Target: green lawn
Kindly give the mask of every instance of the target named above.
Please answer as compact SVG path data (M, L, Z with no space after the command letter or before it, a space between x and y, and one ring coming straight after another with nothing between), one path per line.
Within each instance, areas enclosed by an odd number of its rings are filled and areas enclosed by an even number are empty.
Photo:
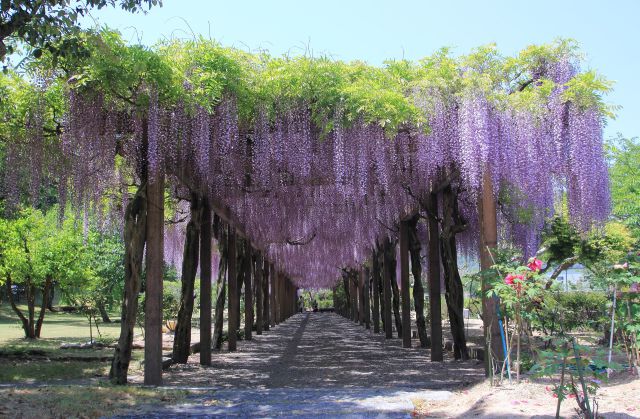
M8 304L0 304L0 382L18 382L23 383L46 382L65 382L107 376L110 362L107 358L113 355L113 348L91 349L60 349L61 343L84 343L89 341L89 327L87 319L82 314L46 312L40 340L25 340L23 331L16 315ZM102 339L107 342L114 342L119 335L120 327L119 323L103 324L99 323ZM140 368L140 361L143 357L143 350L133 351L133 361L130 367L132 371ZM98 338L94 327L94 339ZM119 318L116 314L111 318Z
M130 409L135 408L137 414L144 414L145 406L149 407L160 402L164 404L173 404L184 399L188 393L180 390L142 388L135 386L119 386L103 385L81 386L52 386L33 388L0 388L0 397L3 401L0 405L0 417L40 418L44 417L67 418L96 418L123 413Z
M90 334L89 325L87 318L81 314L69 313L54 313L47 310L41 332L41 338L46 339L54 339L66 342L88 342ZM16 340L24 337L24 332L18 317L7 303L2 303L0 306L0 347ZM98 325L103 337L107 338L116 339L119 335L119 330L120 326L117 322L108 324L99 322ZM19 305L25 314L26 312L26 305ZM111 319L119 319L119 315L113 315ZM96 332L94 326L94 340L96 337ZM40 314L38 310L35 314Z

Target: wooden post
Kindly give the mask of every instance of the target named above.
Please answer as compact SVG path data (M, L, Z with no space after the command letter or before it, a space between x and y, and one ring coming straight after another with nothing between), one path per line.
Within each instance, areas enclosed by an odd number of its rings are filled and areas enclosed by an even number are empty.
M264 275L262 283L263 289L263 296L264 300L263 311L264 331L269 331L271 323L270 308L270 303L269 282L271 276L269 270L270 265L268 261L264 258L263 263L262 269Z
M211 208L206 198L203 203L201 227L200 260L200 365L211 365L212 332L211 334L212 304L212 218Z
M357 323L358 321L358 295L356 282L357 278L354 278L352 273L349 277L350 281L350 289L351 289L350 293L352 304L351 320Z
M480 269L483 271L490 269L493 264L492 256L490 252L497 246L497 218L496 205L493 193L493 187L490 171L486 169L483 176L483 183L481 196L478 207L480 220L480 233L481 237L480 242ZM494 298L488 297L486 294L490 287L489 283L483 279L482 288L482 301L483 325L485 341L485 372L488 377L490 375L491 361L492 356L496 361L496 365L501 365L504 360L503 350L500 337L500 329L497 317L496 303ZM482 277L486 280L486 275Z
M402 316L402 332L403 348L411 348L411 312L409 270L408 226L406 221L401 221L400 226L400 267Z
M256 301L256 334L261 336L263 328L263 261L261 252L256 252L255 257L254 269L255 287L256 293L255 297Z
M374 333L380 333L380 306L379 308L380 300L379 284L380 274L379 263L377 254L374 250L372 258L373 278L373 325Z
M270 269L269 279L270 287L270 326L273 327L275 326L277 320L276 299L276 292L277 274L274 267L273 263L269 263Z
M252 340L252 335L254 316L252 276L253 277L252 269L253 265L252 248L249 240L245 240L245 251L244 274L245 298L245 329L244 338L247 340Z
M366 329L370 329L370 321L371 323L370 314L370 286L369 288L370 280L370 270L367 266L364 269L364 285L363 289L364 299L364 320Z
M239 327L238 294L237 260L236 236L233 227L229 226L228 243L228 270L227 268L229 294L228 303L228 351L234 351L237 349L237 331Z
M361 269L358 274L358 281L357 285L358 289L358 320L360 325L364 325L364 271L365 270Z
M275 300L274 308L275 318L275 323L280 325L281 321L281 306L280 308L281 300L281 287L282 277L280 272L276 271L274 279L274 285L273 283L274 288Z
M384 318L385 338L390 340L393 336L393 330L391 312L391 291L392 293L391 277L389 268L387 265L387 260L388 259L384 258L383 271L383 287L384 309L383 307Z
M430 216L428 221L429 233L428 262L429 288L429 298L431 325L431 361L435 361L439 362L443 361L442 333L441 294L441 289L439 229L437 220ZM436 194L430 194L428 205L431 214L438 214L438 202Z
M162 311L164 244L164 174L156 173L149 182L147 188L147 198L148 202L146 232L147 243L146 245L147 275L145 299L145 348L144 381L145 385L162 385Z

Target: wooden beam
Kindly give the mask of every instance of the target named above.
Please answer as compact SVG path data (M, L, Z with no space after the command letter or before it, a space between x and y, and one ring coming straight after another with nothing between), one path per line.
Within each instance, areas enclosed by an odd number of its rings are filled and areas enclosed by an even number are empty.
M245 317L244 340L252 340L252 334L254 319L254 308L253 287L252 283L253 275L253 251L249 240L245 240L245 256L243 266L244 276L243 274L244 282L244 301Z
M371 318L370 315L370 269L366 266L363 271L363 299L364 303L363 307L364 311L364 321L366 329L370 329Z
M391 308L392 291L391 278L389 267L387 265L387 259L385 256L383 266L383 290L384 306L383 310L384 316L384 320L385 338L390 340L393 336L393 332ZM385 248L386 246L389 244L385 244ZM384 248L382 252L385 252Z
M270 270L269 277L270 293L269 298L270 296L270 326L273 327L275 326L277 320L276 293L277 273L276 272L273 263L269 263Z
M375 250L372 257L373 279L373 325L374 333L380 333L380 294L379 290L380 272L380 267L377 253Z
M408 228L407 221L401 221L400 226L400 269L401 291L402 319L402 333L403 347L407 348L411 348L411 312L409 270Z
M237 331L239 327L238 294L237 260L237 253L235 229L229 224L228 243L228 268L227 268L229 296L228 301L228 351L236 351L237 347Z
M145 296L145 348L144 381L145 385L162 385L162 305L163 283L164 240L164 175L159 173L149 181L147 188L147 198L148 206L147 210L146 243L147 276Z
M489 269L493 266L493 260L491 252L497 245L497 215L496 204L493 192L493 186L490 171L486 169L483 176L483 182L481 196L478 205L478 211L480 219L480 268L482 272ZM496 301L493 297L487 297L487 292L490 288L490 284L486 280L487 276L485 274L482 286L482 309L485 349L485 373L489 377L491 366L491 358L495 359L497 365L501 365L504 360L503 350L501 345L500 330L497 316Z
M255 252L255 259L253 264L254 268L254 272L255 288L256 293L255 297L256 303L256 334L261 336L263 328L263 303L264 305L263 296L263 260L261 252Z
M212 218L211 206L204 199L202 213L200 242L200 365L211 365L211 346L212 335L211 331L212 307Z
M428 258L429 294L429 300L431 325L431 361L439 362L443 361L442 335L441 291L441 287L439 229L438 223L433 217L429 217L428 221L429 235ZM430 194L428 203L430 213L434 214L438 214L438 200L436 194Z

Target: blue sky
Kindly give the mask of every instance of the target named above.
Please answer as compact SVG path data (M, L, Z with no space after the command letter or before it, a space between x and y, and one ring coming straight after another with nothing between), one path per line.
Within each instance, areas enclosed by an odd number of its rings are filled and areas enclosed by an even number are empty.
M328 0L308 2L299 0L164 0L163 8L154 8L147 14L132 15L116 9L105 9L91 13L94 20L121 31L127 40L150 45L163 38L191 38L194 34L213 38L225 45L251 50L265 49L276 55L288 53L294 55L310 50L316 55L326 54L341 60L364 60L372 64L381 64L383 60L397 58L418 59L444 46L454 47L454 53L464 54L474 47L495 41L503 53L512 54L529 44L549 42L558 37L572 38L578 41L586 58L584 69L594 69L615 82L615 91L606 98L608 102L621 106L616 120L609 121L604 135L607 139L619 132L628 137L640 136L640 0L544 0L532 1L504 0L396 1L362 0ZM93 20L86 20L85 25L93 24Z

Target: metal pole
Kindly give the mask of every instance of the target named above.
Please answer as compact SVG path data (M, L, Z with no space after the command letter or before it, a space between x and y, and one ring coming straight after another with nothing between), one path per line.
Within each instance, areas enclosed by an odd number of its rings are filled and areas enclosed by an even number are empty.
M614 333L615 319L615 314L617 298L617 284L615 284L613 292L613 301L611 318L610 335L609 347L608 358L608 363L611 364L612 354L612 350ZM609 376L609 372L607 372L607 376Z

